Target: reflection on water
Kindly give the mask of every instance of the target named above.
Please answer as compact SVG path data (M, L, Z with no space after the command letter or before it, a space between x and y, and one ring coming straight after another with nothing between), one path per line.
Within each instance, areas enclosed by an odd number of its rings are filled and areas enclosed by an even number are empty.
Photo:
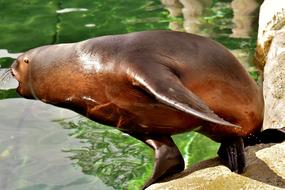
M207 35L213 37L216 35L221 35L225 34L225 31L217 34L209 33L209 27L213 27L210 19L219 19L220 17L222 22L215 22L216 28L218 24L223 24L219 27L226 27L230 29L232 33L230 36L234 38L247 38L251 37L254 30L254 26L258 16L257 10L258 12L259 3L255 0L238 0L217 2L213 4L213 0L161 0L161 2L169 12L171 17L178 17L183 16L183 26L179 25L179 22L175 21L170 21L169 27L174 30L183 30L190 33L201 34ZM206 33L202 33L205 27L208 31ZM228 13L224 12L227 8ZM202 17L206 16L206 20ZM222 14L227 14L226 16Z
M201 18L206 8L210 7L210 6L212 2L211 0L180 0L184 7L182 10L183 15L184 19L184 28L186 32L198 34L201 33L201 28L203 23Z
M169 23L169 27L171 30L182 31L183 31L183 28L181 22L183 20L178 19L182 14L182 10L183 6L180 2L179 0L161 0L161 2L164 6L169 12L169 16L176 19L171 20Z
M230 36L237 38L250 38L253 32L253 22L257 22L257 12L259 5L256 0L233 0L231 4L234 14L233 20L234 26L232 29L232 35Z
M0 99L6 99L0 101L0 171L0 190L18 189L79 189L138 189L151 174L153 158L153 152L143 144L136 140L115 130L78 117L65 119L75 115L74 113L33 101L18 99L8 99L16 96L14 88L17 83L10 82L0 86ZM55 0L44 3L39 0L27 1L24 5L15 0L1 0L0 5L1 9L0 30L0 75L7 69L19 53L31 48L48 44L78 41L97 36L155 29L170 29L192 32L208 36L219 41L229 48L248 69L251 74L257 79L256 69L250 65L251 61L251 55L255 46L255 36L247 38L256 33L251 25L255 23L257 5L254 0L249 1L241 0L212 0L150 0L103 0L67 1ZM199 135L190 133L173 136L183 154L187 164L190 165L200 160L215 156L218 145Z

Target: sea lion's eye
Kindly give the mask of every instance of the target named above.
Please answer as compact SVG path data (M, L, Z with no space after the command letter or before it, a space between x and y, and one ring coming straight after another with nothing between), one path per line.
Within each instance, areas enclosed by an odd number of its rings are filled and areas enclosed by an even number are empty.
M27 65L29 63L29 59L28 58L24 58L23 62L24 61Z

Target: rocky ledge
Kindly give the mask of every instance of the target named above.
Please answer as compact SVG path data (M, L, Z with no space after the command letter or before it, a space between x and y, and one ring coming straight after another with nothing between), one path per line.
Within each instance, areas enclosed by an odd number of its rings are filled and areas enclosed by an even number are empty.
M203 161L189 168L184 171L169 178L164 181L153 185L147 188L147 190L218 190L240 189L259 190L277 190L285 189L285 142L278 144L262 144L246 148L246 156L247 164L246 171L242 174L237 174L230 171L227 167L223 166L218 158L210 159L212 160Z

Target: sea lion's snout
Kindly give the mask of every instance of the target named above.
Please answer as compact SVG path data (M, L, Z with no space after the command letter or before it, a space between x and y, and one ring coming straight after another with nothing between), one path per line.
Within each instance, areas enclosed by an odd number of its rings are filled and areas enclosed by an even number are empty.
M15 78L16 78L17 81L16 74L15 68L17 63L15 62L17 61L14 61L11 66L10 72L11 70L11 75Z
M11 74L14 78L15 76L13 69L12 67L11 70Z
M21 83L20 80L19 75L17 71L18 64L18 60L15 60L12 64L10 69L11 73L11 74L18 82L17 92L21 95L20 90Z
M17 60L15 60L12 64L10 68L11 75L20 83L22 74L20 73L24 71L21 71L21 67L19 65L19 61Z

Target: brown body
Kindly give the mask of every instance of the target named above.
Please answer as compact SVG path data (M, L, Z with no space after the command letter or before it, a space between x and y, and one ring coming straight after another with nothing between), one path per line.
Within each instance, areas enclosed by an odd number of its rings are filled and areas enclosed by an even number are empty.
M116 127L146 142L145 136L157 136L168 137L173 134L196 130L219 142L223 142L236 137L245 137L260 130L263 117L263 102L261 90L250 77L245 70L232 54L222 46L209 39L185 33L165 31L153 31L95 38L77 43L46 46L31 50L19 57L12 67L12 71L19 82L18 92L23 96L29 98L35 98L61 107L65 107L78 112L96 121Z

